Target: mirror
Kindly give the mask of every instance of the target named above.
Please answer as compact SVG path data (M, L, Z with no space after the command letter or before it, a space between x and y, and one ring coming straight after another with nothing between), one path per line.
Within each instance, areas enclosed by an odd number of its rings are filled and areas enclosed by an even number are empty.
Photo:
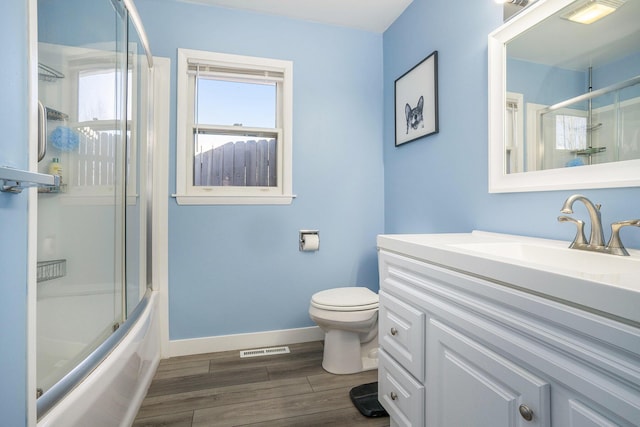
M605 0L607 4L618 3L618 10L590 24L577 23L567 19L586 5L592 5L598 1L576 0L538 0L489 35L489 192L508 192L640 186L640 19L640 0Z

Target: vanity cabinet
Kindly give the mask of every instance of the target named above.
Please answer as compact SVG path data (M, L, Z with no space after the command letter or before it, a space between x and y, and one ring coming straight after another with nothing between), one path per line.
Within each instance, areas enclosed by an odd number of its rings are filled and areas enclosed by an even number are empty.
M553 427L640 426L640 329L638 325L535 294L511 285L381 249L379 253L380 286L379 337L379 400L390 414L392 426L465 427L510 426Z

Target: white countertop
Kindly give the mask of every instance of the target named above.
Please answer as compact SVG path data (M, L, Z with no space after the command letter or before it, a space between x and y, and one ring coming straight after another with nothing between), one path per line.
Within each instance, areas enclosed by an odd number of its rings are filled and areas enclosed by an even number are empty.
M379 249L406 255L413 258L482 277L494 282L507 284L529 292L577 305L618 318L640 324L640 250L628 249L630 256L619 256L579 250L568 248L570 242L477 231L469 233L435 234L413 234L379 235L376 240Z

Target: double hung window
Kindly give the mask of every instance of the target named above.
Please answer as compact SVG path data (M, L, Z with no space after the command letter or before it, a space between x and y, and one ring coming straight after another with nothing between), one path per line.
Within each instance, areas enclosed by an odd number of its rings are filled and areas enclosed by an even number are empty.
M292 64L288 61L179 49L178 54L177 160L176 196L179 204L286 204L291 202L291 140Z

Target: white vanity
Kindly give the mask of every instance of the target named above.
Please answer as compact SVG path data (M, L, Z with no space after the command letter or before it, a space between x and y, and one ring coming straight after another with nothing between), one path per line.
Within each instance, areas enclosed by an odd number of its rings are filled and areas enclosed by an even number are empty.
M391 426L468 427L537 426L574 427L640 426L640 250L629 250L631 256L625 257L567 249L566 242L473 231L462 234L378 235L380 282L379 337L379 400L391 416Z

